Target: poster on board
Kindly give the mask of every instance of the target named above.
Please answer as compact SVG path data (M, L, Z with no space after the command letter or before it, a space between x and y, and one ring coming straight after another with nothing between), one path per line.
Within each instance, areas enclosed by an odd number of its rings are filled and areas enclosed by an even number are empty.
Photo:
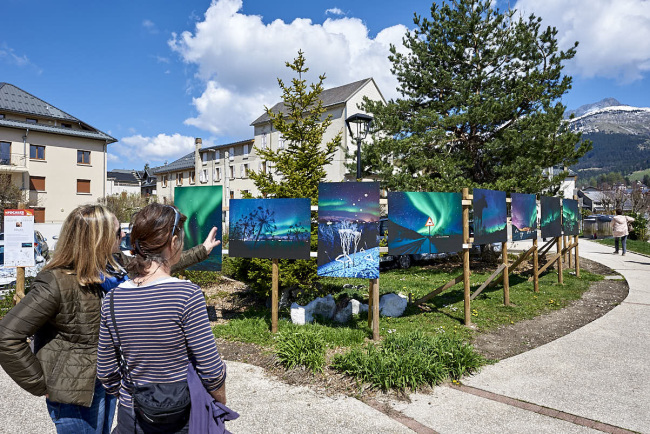
M446 252L456 252L462 250L463 238L462 215L462 195L458 193L420 192L388 192L388 254L393 255L418 254L432 254Z
M379 277L379 254L378 225L380 215L379 194L379 183L371 182L342 182L338 183L319 183L318 218L318 276L365 278L374 279Z
M217 239L222 240L222 207L223 193L222 186L192 186L188 187L174 187L174 204L187 218L184 227L184 250L189 249L203 243L213 227L217 228ZM208 257L203 261L187 268L190 270L215 271L222 270L222 245L220 244L213 249Z
M535 194L529 194L511 193L511 200L512 240L515 241L530 239L535 239L537 236L537 203Z
M541 235L543 238L552 237L558 237L562 235L562 227L561 223L562 209L559 197L541 196L540 198L541 212L540 222L541 230Z
M31 267L35 266L34 244L34 215L32 209L6 209L4 212L4 266L9 267Z
M474 245L497 243L507 242L507 220L506 193L503 191L480 189L473 189L474 237Z
M310 199L305 198L281 199L230 199L229 237L229 255L233 257L279 259L309 259L310 255L311 224Z
M564 235L579 235L579 230L580 214L578 202L577 200L567 199L563 199L562 204L562 227Z

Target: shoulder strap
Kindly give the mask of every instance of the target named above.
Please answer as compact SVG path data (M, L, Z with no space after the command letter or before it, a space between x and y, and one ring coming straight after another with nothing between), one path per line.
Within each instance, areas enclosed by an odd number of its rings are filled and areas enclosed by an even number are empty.
M135 384L131 378L127 363L122 350L118 327L116 320L115 312L114 307L114 295L115 289L111 290L109 295L110 301L110 308L111 318L115 331L117 341L118 363L120 367L124 374L132 384Z

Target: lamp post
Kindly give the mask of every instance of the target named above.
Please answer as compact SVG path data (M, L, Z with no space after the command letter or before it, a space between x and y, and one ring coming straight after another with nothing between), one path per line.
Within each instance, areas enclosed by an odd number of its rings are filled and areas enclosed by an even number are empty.
M351 138L356 140L357 144L357 180L361 179L361 142L367 136L373 117L369 115L360 113L356 113L347 118L345 122L346 122Z

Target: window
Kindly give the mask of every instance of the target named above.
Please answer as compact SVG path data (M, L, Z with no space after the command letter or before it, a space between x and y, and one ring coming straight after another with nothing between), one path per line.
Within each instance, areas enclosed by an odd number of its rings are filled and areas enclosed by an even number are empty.
M37 124L37 119L31 118L26 118L26 122L32 124Z
M90 180L77 179L77 194L90 194Z
M167 183L168 179L167 175L162 175L161 179L162 187L165 188L167 187Z
M282 133L281 135L280 133L279 137L279 141L278 148L280 149L284 149L285 143L285 139Z
M230 191L229 195L230 197L230 199L234 199L235 198L234 193L234 191Z
M234 160L234 152L235 152L233 147L232 146L229 150L229 160L232 161Z
M208 180L209 179L208 174L208 169L202 169L200 176L200 182L202 183L206 183Z
M0 142L0 164L5 165L10 165L11 163L11 143L9 142Z
M176 173L176 185L182 185L183 183L183 174L181 171L180 173Z
M34 223L45 223L45 209L43 208L33 208L34 218Z
M263 133L261 137L262 145L261 145L264 150L267 146L267 134L265 133Z
M208 160L208 153L206 152L201 154L202 162L205 164L207 164Z
M41 160L45 160L45 146L35 145L30 145L30 159Z
M230 167L229 165L230 173L230 179L234 179L235 177L235 166L231 165Z
M77 164L90 164L90 151L77 150Z
M0 119L5 119L5 115L4 114L0 114Z
M248 158L249 154L249 146L250 145L247 144L243 145L243 156L244 158Z
M248 164L242 164L240 167L240 174L241 178L246 178L248 175Z
M30 176L30 190L39 191L45 191L45 177Z
M213 180L216 181L220 181L221 177L221 172L220 168L216 168L214 169Z
M195 171L193 170L189 172L189 182L190 184L194 184L195 182Z
M216 150L215 155L215 160L219 160L220 158L220 150Z
M68 129L72 129L72 124L68 123L61 123L61 127L64 128Z

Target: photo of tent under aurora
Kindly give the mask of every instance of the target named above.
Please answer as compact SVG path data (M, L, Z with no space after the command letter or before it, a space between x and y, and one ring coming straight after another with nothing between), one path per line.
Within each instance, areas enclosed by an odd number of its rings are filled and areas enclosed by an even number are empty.
M229 255L233 257L277 259L310 259L310 226L311 222L310 205L310 198L298 198L296 199L230 199L229 236Z
M541 227L541 235L543 238L550 237L558 237L562 235L562 224L561 226L562 209L559 197L542 196L540 197L541 211L540 225Z
M318 218L318 275L323 276L374 279L379 277L379 260L378 223L380 215L379 196L379 183L353 182L342 182L338 183L319 183Z
M516 241L528 239L533 239L537 237L537 206L535 194L529 194L511 193L511 209L512 231L512 240Z
M184 250L195 247L203 242L213 227L217 228L217 239L222 239L222 186L197 186L193 187L174 187L174 204L187 218L184 227ZM220 271L222 266L222 244L214 248L205 260L187 268L190 270L211 271Z
M479 189L473 189L474 236L474 244L488 244L507 241L507 220L506 193L502 191Z
M577 200L568 199L564 199L562 205L562 227L564 235L579 235L579 228L580 214L578 202Z
M393 255L416 254L427 254L447 252L456 252L462 250L463 238L462 215L462 195L458 193L418 192L388 192L388 254Z

